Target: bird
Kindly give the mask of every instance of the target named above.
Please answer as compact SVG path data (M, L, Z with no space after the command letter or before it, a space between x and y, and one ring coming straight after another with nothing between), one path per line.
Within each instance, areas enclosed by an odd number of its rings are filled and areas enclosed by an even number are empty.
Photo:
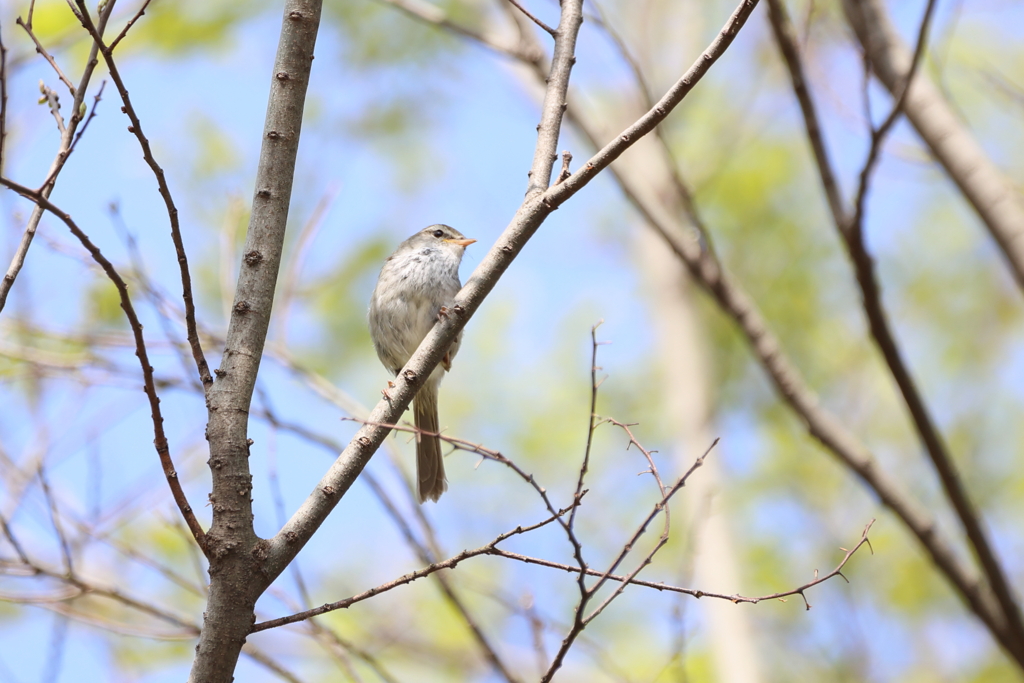
M458 230L446 225L435 224L421 230L402 242L384 262L371 298L368 317L370 333L377 354L384 367L397 376L440 316L445 315L461 285L458 271L465 249L477 240L465 238ZM440 384L461 344L461 331L413 399L414 422L417 432L417 491L420 504L428 500L436 502L448 487L438 434L438 396Z

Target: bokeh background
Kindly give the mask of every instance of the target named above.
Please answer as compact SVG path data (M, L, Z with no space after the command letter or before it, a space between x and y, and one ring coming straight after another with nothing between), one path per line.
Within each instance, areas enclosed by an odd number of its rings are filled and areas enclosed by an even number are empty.
M643 576L688 587L754 596L794 588L835 566L872 518L873 555L861 549L839 577L788 601L737 606L632 587L588 629L557 679L587 681L1011 681L1021 675L934 570L913 539L855 478L815 443L778 398L731 322L690 286L607 174L552 214L469 324L457 362L442 387L441 420L448 432L513 457L564 506L571 498L588 432L592 327L600 321L598 413L628 423L669 480L720 436L710 460L673 504L672 538ZM402 239L430 223L445 222L480 242L467 249L464 280L514 214L524 194L538 117L538 86L529 69L473 40L411 16L387 2L333 0L325 4L299 154L288 246L250 429L256 533L269 537L313 488L356 424L342 420L377 402L388 375L374 356L366 326L366 305L382 260ZM59 570L62 558L53 518L69 537L77 573L194 623L200 623L205 570L176 512L161 473L133 347L113 288L59 221L47 215L0 320L0 511L31 556ZM962 537L866 328L855 281L829 215L786 73L761 6L727 53L667 122L664 131L721 259L751 293L810 385L955 539ZM988 233L903 122L889 141L869 197L866 228L895 332L1013 580L1024 579L1023 301ZM208 357L216 365L245 230L280 19L278 2L156 1L118 49L119 65L181 213ZM190 364L181 359L180 287L165 209L110 82L52 197L130 277L158 375L173 456L200 520L208 524L205 407ZM0 681L172 681L186 677L195 640L180 625L104 597L77 594L59 579L19 575L8 540L0 540ZM249 640L298 680L501 681L435 579L426 579L319 620L328 637L300 626L258 634ZM940 1L921 70L936 81L992 159L1018 186L1024 178L1024 7L1008 0ZM625 43L659 95L700 54L733 9L731 2L604 1L582 26L571 100L615 134L636 111L636 82L607 27ZM396 519L429 543L404 479L412 465L412 443L400 434L367 467L378 487L358 482L296 561L311 604L338 600L423 566ZM460 564L451 582L500 655L525 680L534 680L570 624L577 594L570 574L493 558ZM866 116L884 117L892 99L863 75L861 56L836 2L790 2L844 193L850 197L868 146ZM505 468L458 450L446 459L451 491L423 509L440 559L545 516L537 494ZM643 457L618 428L598 428L579 529L593 567L606 565L658 499ZM37 84L60 85L15 21L28 3L3 0L0 34L8 50L8 131L4 175L34 188L44 179L59 140ZM65 3L47 0L35 4L34 29L75 81L89 45ZM453 0L435 4L451 21L504 39L516 33L499 2ZM29 202L0 192L0 250L6 268L32 208ZM571 564L571 548L561 533L548 529L507 542L508 549ZM257 607L262 618L288 614L305 600L295 573L286 571ZM888 3L903 37L912 43L924 2ZM278 680L281 675L244 656L236 680ZM568 124L560 144L581 163L594 151ZM530 9L556 24L557 2L534 0ZM138 9L126 1L114 12L118 27ZM55 516L40 479L54 491Z

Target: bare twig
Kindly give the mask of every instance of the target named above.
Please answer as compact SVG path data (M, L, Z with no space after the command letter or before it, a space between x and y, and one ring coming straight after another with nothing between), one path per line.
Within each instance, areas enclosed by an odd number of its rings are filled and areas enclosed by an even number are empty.
M82 76L74 92L70 122L62 132L61 143L45 179L38 192L44 199L49 197L58 176L69 156L69 151L73 142L73 136L82 117L81 110L87 88L98 61L98 46L92 45ZM0 283L0 313L4 309L8 295L23 266L44 210L37 204L29 219L7 271ZM99 14L96 30L101 36L114 6L114 0L109 0ZM30 7L28 15L27 25L31 26L34 3ZM0 174L4 169L0 165Z
M578 582L585 587L575 611L572 626L564 638L545 675L541 679L542 683L548 683L561 666L567 653L587 625L624 591L626 586L652 561L654 556L668 541L668 527L667 523L661 538L654 547L631 573L627 575L613 593L589 614L584 613L588 603L608 580L610 576L625 558L656 516L662 512L667 513L667 505L670 500L684 485L693 472L703 465L704 459L717 443L717 438L711 445L673 485L655 505L653 509L622 548L609 567L592 586L586 587L584 581L587 567L581 564L578 573Z
M936 563L958 588L974 612L985 622L996 637L1018 661L1024 661L1024 625L1008 582L986 536L977 511L965 489L946 446L903 359L884 310L873 261L863 241L864 204L870 180L885 138L903 109L926 44L928 31L935 3L930 0L920 23L914 55L905 75L891 110L878 129L871 128L871 145L862 170L852 213L843 208L821 133L814 104L807 86L795 36L782 0L770 0L772 26L790 73L835 222L855 269L870 330L905 400L913 422L939 476L945 491L964 527L999 603L1000 616L993 615L991 602L985 599L984 591L948 558L936 557L947 553L934 548L934 529L909 525L936 559Z
M144 1L137 13L130 19L122 30L110 44L108 50L112 52L138 20L143 16L151 1L152 0L144 0Z
M79 141L87 130L89 124L96 115L98 105L101 100L103 91L105 87L106 81L101 81L101 84L94 98L93 104L88 115L77 134L74 138L67 152L68 156L72 154Z
M51 66L61 81L65 84L74 99L76 95L76 86L67 78L54 59L40 42L32 29L31 18L26 22L22 20L20 16L16 20L17 25L21 26L35 45L36 52L42 56Z
M557 37L557 31L546 24L524 7L521 3L516 0L506 0L515 7L539 27L553 37Z
M633 445L643 454L649 465L649 470L640 473L643 474L650 473L656 481L661 496L664 497L668 491L653 460L653 455L656 451L646 449L636 438L631 431L631 427L636 426L637 423L632 423L626 424L612 418L604 417L602 421L618 427L624 431L629 438L626 451Z
M2 37L2 25L0 25L0 174L4 172L5 148L7 131L6 127L7 117L7 50Z
M847 224L846 211L842 196L827 150L821 126L813 100L810 93L795 30L789 17L784 0L768 0L769 18L778 45L788 68L794 91L802 112L808 139L815 157L824 192L833 216L838 223L843 225Z
M749 597L736 594L722 594L680 587L660 582L654 582L588 569L586 573L591 576L605 577L609 580L670 592L687 595L697 598L709 598L727 600L736 604L746 603L755 604L768 600L782 600L793 595L800 595L804 597L806 609L810 609L811 605L806 601L805 592L810 589L836 576L846 577L841 572L857 550L865 544L870 547L868 533L875 520L871 520L866 526L859 542L852 548L848 550L838 565L829 573L820 576L816 571L813 580L794 589L755 597ZM575 566L514 553L497 548L491 554L525 563L556 569L572 573L580 571Z
M1024 289L1024 205L1012 180L992 162L949 101L935 84L923 74L919 74L909 88L905 86L905 78L914 59L888 15L883 4L874 0L844 0L842 4L848 21L864 51L872 71L895 98L905 90L902 107L909 122L982 221L999 247L1019 288Z
M873 171L878 161L882 146L888 134L902 113L904 104L911 85L919 67L927 42L928 33L937 0L928 0L918 31L917 41L909 69L901 85L890 112L878 128L874 128L870 118L868 118L868 124L871 129L871 142L867 158L861 170L858 190L854 202L854 211L850 224L843 227L852 233L850 239L860 244L863 251L863 224L865 200Z
M62 137L66 134L66 125L63 117L60 112L59 96L56 91L46 86L44 82L40 81L39 89L42 95L39 101L41 105L45 101L51 114L55 120L58 130Z
M155 436L154 443L174 499L193 536L200 547L205 549L206 543L205 533L196 518L182 488L170 454L168 442L163 429L163 421L154 380L153 368L150 364L141 325L134 308L125 282L113 265L67 213L58 208L39 192L27 188L1 177L0 183L34 202L40 207L48 211L63 222L86 249L117 289L121 304L133 333L136 350L144 377L144 390L149 401Z
M498 544L510 537L526 533L545 526L557 520L576 506L572 505L537 523L525 527L521 526L501 534L487 544L478 548L464 551L446 560L434 563L422 569L408 573L392 581L385 583L343 600L325 604L319 607L276 619L255 624L250 631L253 633L297 622L332 611L347 608L354 604L430 575L443 569L452 569L465 560L482 555L491 554Z
M187 256L180 228L178 212L169 188L164 171L156 161L149 142L142 129L141 121L133 106L127 89L113 58L113 45L108 46L104 43L101 30L92 23L83 0L75 0L84 19L82 24L91 35L105 62L112 80L117 88L123 103L122 111L129 117L131 124L128 129L138 140L143 152L143 157L156 178L160 195L164 201L170 224L172 240L175 248L182 285L182 298L184 302L187 336L202 384L207 393L213 381L197 331L195 316L195 307ZM134 22L134 18L122 32L122 36ZM137 17L145 10L145 4Z
M74 566L69 542L60 519L60 515L46 475L44 463L40 460L37 474L46 503L51 523L59 542L66 573L69 577L74 575Z
M871 146L862 170L852 218L844 233L845 240L861 289L870 330L902 394L916 429L938 475L944 490L962 525L1012 633L1012 642L1006 645L1018 661L1024 662L1024 620L1013 589L985 531L979 511L968 493L947 446L907 366L885 313L873 260L864 243L863 232L865 197L884 139L901 113L924 50L936 0L929 0L919 27L916 45L910 65L890 113L878 129L872 131Z
M545 195L545 200L556 207L583 187L598 173L608 166L639 139L656 128L686 96L728 48L756 6L759 0L742 0L713 41L686 72L650 110L600 150L580 169L562 183L551 188Z
M562 182L571 175L570 164L572 160L572 154L567 150L562 152L562 167L555 184Z

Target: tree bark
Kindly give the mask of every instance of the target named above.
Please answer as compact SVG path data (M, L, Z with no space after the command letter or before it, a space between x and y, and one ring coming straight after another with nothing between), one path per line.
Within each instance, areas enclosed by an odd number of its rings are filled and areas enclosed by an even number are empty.
M255 602L274 578L263 569L267 545L254 532L251 500L252 478L248 464L249 444L247 433L249 407L267 335L282 252L305 99L321 12L320 0L287 0L272 79L250 222L222 361L208 399L209 422L207 427L213 488L210 497L214 520L207 536L207 553L210 563L210 596L190 680L195 683L227 683L232 680L238 656L253 623Z

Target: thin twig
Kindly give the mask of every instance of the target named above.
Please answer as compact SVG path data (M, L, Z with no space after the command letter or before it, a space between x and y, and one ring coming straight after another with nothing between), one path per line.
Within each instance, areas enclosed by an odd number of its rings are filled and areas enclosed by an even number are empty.
M94 98L93 104L88 115L85 119L80 129L74 139L67 152L68 156L72 154L79 141L87 130L89 124L96 115L98 105L101 100L106 81L103 80Z
M70 122L62 134L61 143L48 171L46 179L37 192L46 199L50 196L57 178L68 158L73 136L81 119L80 112L84 97L98 61L98 45L92 44L87 61L73 99ZM4 308L10 291L23 267L43 213L43 209L37 205L30 216L11 262L0 284L0 313ZM109 0L99 14L96 30L101 36L114 6L114 0ZM31 27L34 0L29 8L27 25ZM0 174L4 170L0 166Z
M653 455L656 451L646 449L636 438L631 431L631 427L636 426L637 423L632 423L626 424L612 418L604 417L601 421L620 428L626 433L629 438L626 451L633 445L643 454L649 465L649 470L639 473L644 474L650 473L654 477L662 497L666 495L667 491L666 487L654 462Z
M56 123L58 131L63 139L67 131L64 119L60 112L60 107L59 96L56 91L46 86L44 82L40 80L39 89L42 95L39 101L41 103L46 103L50 112Z
M622 593L628 581L632 581L640 571L652 562L654 557L669 540L669 526L667 522L669 511L668 503L673 496L684 487L690 476L703 465L706 458L715 447L720 439L716 438L706 450L676 482L666 492L630 538L623 546L619 554L598 581L590 589L591 595L595 595L608 580L608 575L612 574L628 555L657 515L663 513L666 517L666 524L662 535L652 549L645 555L637 566L626 578L624 582L583 620L583 626L587 625L595 618L615 599Z
M148 139L143 132L141 122L131 102L128 91L113 58L112 47L104 44L101 31L94 25L89 17L83 0L76 0L84 17L83 25L89 31L105 62L109 73L121 97L123 105L122 110L129 117L131 124L128 129L138 140L143 152L143 158L150 167L156 178L160 195L164 201L170 224L172 240L175 248L182 285L182 298L184 302L187 336L202 384L207 393L213 381L197 331L195 306L187 256L180 228L178 212L166 180L165 172L155 159Z
M573 158L571 153L567 150L562 152L562 167L555 184L562 182L571 175L570 164Z
M709 251L714 249L709 230L697 209L690 186L683 177L677 156L667 137L666 126L659 125L654 128L655 138L658 142L664 156L669 182L690 222L702 241L702 248ZM608 21L602 7L602 3L595 0L591 0L591 5L597 14L595 23L600 26L616 47L620 55L629 67L634 77L644 108L649 110L655 107L653 92L639 62L620 33L616 29L613 22Z
M539 27L553 37L557 38L557 31L546 24L526 9L521 3L516 0L506 0L515 7Z
M575 506L570 506L539 522L525 527L519 526L498 536L488 544L472 550L465 550L452 557L440 562L436 562L422 569L408 573L392 581L385 583L343 600L325 604L319 607L276 619L255 624L252 628L251 633L259 632L264 630L302 621L315 616L340 609L346 609L352 605L393 589L430 575L443 569L452 569L465 560L474 557L491 553L499 543L513 536L524 534L552 523Z
M541 683L548 683L563 664L565 656L576 640L589 623L601 613L607 606L623 592L628 584L633 581L639 572L651 562L655 553L668 542L668 526L652 550L622 582L611 595L589 614L585 614L587 604L608 580L610 576L625 558L656 516L663 511L667 513L667 505L672 496L682 488L692 473L702 466L705 458L718 442L716 438L711 445L675 483L654 507L606 570L594 584L585 590L575 610L573 624L563 640L545 675L541 679ZM578 581L582 584L588 569L585 565L580 565Z
M863 545L871 545L867 534L875 520L871 520L866 526L859 542L852 548L847 550L842 560L831 572L820 576L815 571L815 579L794 589L755 597L749 597L736 594L723 594L681 587L660 582L642 580L622 575L608 574L597 570L587 569L587 574L591 576L606 576L608 580L626 583L657 590L687 595L697 598L709 598L727 600L736 604L746 603L755 604L763 601L777 599L782 600L793 595L801 595L805 600L805 605L808 610L811 606L804 596L804 592L836 576L846 577L841 572L853 555ZM497 548L491 554L529 564L551 568L573 573L580 571L575 566L514 553Z
M980 519L904 362L884 310L873 261L863 242L864 204L870 180L886 136L900 115L927 42L928 29L935 3L930 0L920 23L914 55L890 112L877 130L873 127L868 109L871 143L860 177L852 215L843 207L833 170L826 151L814 103L806 83L805 73L793 29L782 0L770 0L770 17L776 39L788 67L835 223L854 265L871 333L904 397L913 421L939 475L946 493L963 524L1001 606L1002 617L993 614L991 603L976 579L969 577L944 543L938 541L933 522L922 523L897 510L904 521L929 551L940 569L962 594L971 608L1005 647L1021 662L1024 657L1024 631L1015 599L981 526ZM1013 627L1013 640L1009 639L1000 621ZM865 70L871 64L865 51ZM877 484L865 477L878 492Z
M867 192L884 140L900 115L926 46L929 28L936 0L929 0L918 30L917 41L909 69L889 114L877 130L872 130L871 145L861 173L853 214L848 225L839 226L855 269L871 334L884 358L908 408L912 421L938 475L945 493L965 530L966 534L1012 633L1012 642L1003 642L1018 661L1024 661L1024 621L1017 598L984 528L979 510L969 494L940 431L934 421L900 350L885 311L873 260L864 243L864 209Z
M72 555L66 534L61 523L56 501L53 495L46 476L44 463L41 459L37 470L37 474L46 503L51 523L57 536L61 550L62 557L64 562L66 575L70 577L74 575L74 567Z
M205 534L185 496L172 460L167 439L163 427L163 420L155 387L153 369L149 361L141 324L135 311L125 282L113 265L68 214L54 205L40 193L1 177L0 184L5 186L32 201L62 221L82 244L116 287L121 304L133 333L136 349L144 378L144 390L149 401L155 436L154 443L174 499L197 543L205 550L206 542Z
M151 1L152 0L144 0L143 4L135 15L130 19L122 30L109 45L109 51L112 52L138 20L143 16Z
M40 42L32 29L31 20L28 22L23 21L20 16L16 20L16 24L22 27L35 45L36 52L42 56L48 62L55 72L60 80L65 84L74 99L77 91L74 84L67 78L54 59Z
M5 163L4 165L5 156L7 129L6 130L7 114L7 51L2 38L2 25L0 25L0 174L4 173Z
M558 29L555 33L555 43L541 109L541 119L537 129L538 133L534 156L529 173L529 184L525 195L527 200L549 189L552 167L557 158L556 151L562 120L567 103L566 99L571 71L576 60L575 55L576 42L582 21L582 0L562 0Z
M557 207L577 192L641 138L656 128L687 95L729 47L758 3L758 0L742 0L713 41L683 75L650 110L603 147L582 167L563 182L548 189L541 200L547 205Z
M777 43L786 63L791 78L793 89L802 112L808 139L812 148L825 195L832 213L838 224L846 225L847 219L841 191L828 155L821 124L809 88L796 36L796 32L789 17L784 0L768 0L769 18Z
M871 132L871 142L867 158L861 171L859 185L854 204L854 211L850 224L843 228L852 233L851 238L857 242L863 242L863 221L865 200L872 175L886 137L903 112L903 108L907 95L924 53L929 29L937 0L928 0L918 31L917 41L910 66L898 95L895 100L890 112L879 127L875 129L869 117L868 122Z

